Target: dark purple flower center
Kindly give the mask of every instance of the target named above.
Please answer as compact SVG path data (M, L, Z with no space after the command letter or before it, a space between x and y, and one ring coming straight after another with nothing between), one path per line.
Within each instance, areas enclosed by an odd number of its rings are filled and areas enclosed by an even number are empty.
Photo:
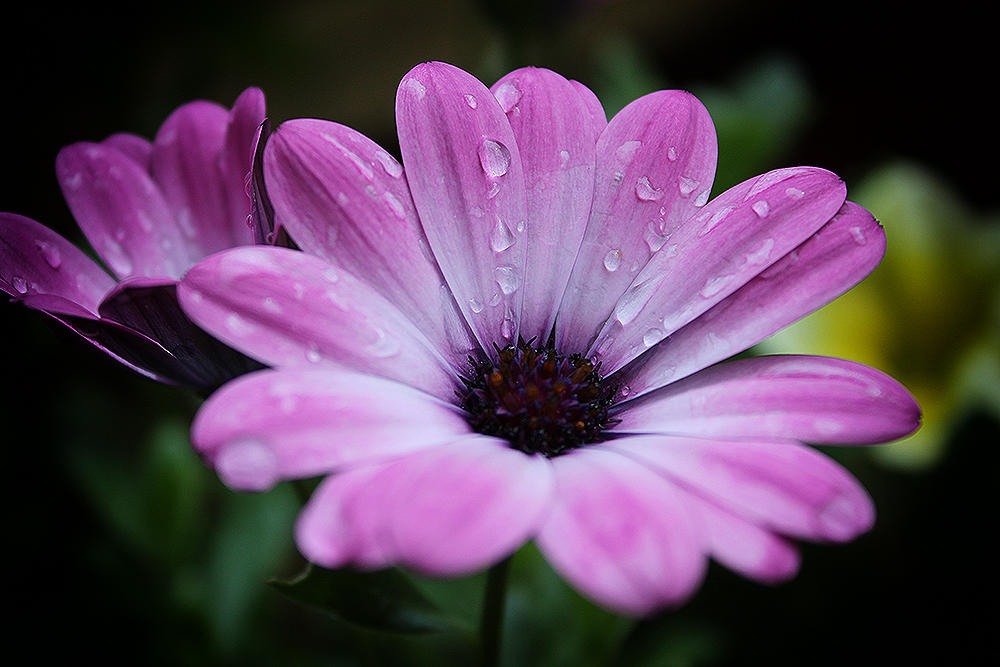
M614 392L601 377L598 364L578 354L562 355L552 346L535 347L522 340L517 346L509 345L502 349L496 348L498 360L470 358L470 373L462 379L466 389L459 393L460 405L468 414L467 418L473 429L481 433L505 439L515 448L529 454L540 453L548 457L554 457L580 446L606 439L605 430L616 422L608 414Z

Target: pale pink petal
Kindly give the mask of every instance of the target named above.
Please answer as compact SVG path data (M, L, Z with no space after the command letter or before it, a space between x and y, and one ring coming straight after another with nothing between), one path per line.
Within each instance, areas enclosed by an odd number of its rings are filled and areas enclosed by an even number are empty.
M508 116L522 160L527 197L527 248L523 307L520 333L523 338L547 341L588 221L593 196L596 134L586 131L593 118L589 103L568 80L548 69L522 68L504 76L491 89Z
M847 202L833 219L805 242L725 299L667 338L620 372L620 381L630 389L629 397L635 397L681 378L751 347L772 334L836 298L858 283L877 266L885 251L885 233L871 214L853 202ZM766 242L759 251L771 248Z
M603 361L605 374L615 371L725 298L810 237L834 216L844 203L847 189L835 174L816 168L798 168L771 172L736 186L709 203L701 213L674 231L671 237L638 274L618 301L587 356L595 354Z
M306 558L327 567L353 565L368 569L402 564L425 574L437 576L458 576L488 567L517 549L534 534L550 503L552 479L549 463L543 458L527 456L494 439L476 436L424 450L380 465L349 470L324 481L299 518L295 539Z
M431 344L402 313L364 282L317 257L284 248L257 246L232 249L210 256L189 271L177 289L182 307L197 324L229 345L266 364L279 367L307 367L316 364L335 365L386 377L417 387L445 399L452 400L456 382L443 359L437 356Z
M229 190L218 160L224 149L230 117L229 111L220 105L205 101L195 101L181 106L170 115L157 132L151 157L151 172L175 216L187 243L197 258L234 245L238 242L233 236L233 230L236 226L232 218Z
M229 213L227 218L218 222L222 226L227 222L231 225L233 243L237 245L252 244L252 232L247 222L247 218L250 213L249 178L252 156L259 127L265 118L265 100L263 92L259 88L251 87L244 90L235 101L229 115L225 133L224 147L220 156L221 177L229 202Z
M117 133L109 136L101 143L106 146L113 148L124 154L143 168L147 172L149 168L150 157L152 150L152 144L146 139L140 136L128 133Z
M716 168L717 147L714 127L706 109L694 96L682 91L660 91L635 100L613 118L598 140L595 195L586 234L563 300L557 324L557 340L562 347L578 351L586 349L604 322L611 314L616 302L656 250L660 249L671 234L707 201Z
M390 154L359 133L342 125L322 120L302 119L285 122L270 138L265 149L264 174L277 221L304 251L324 258L365 279L412 320L456 367L462 366L475 343L432 256L412 202L402 167Z
M834 358L793 355L775 355L737 360L718 365L615 408L614 416L622 421L612 429L619 432L645 433L653 432L710 437L775 437L830 444L863 444L889 441L912 433L920 424L920 408L906 389L886 374L858 363Z
M213 394L200 410L192 428L192 443L197 451L214 466L226 484L240 490L265 490L278 480L311 477L349 466L378 460L450 441L469 432L469 425L453 406L440 402L411 387L373 376L335 369L286 369L262 371L239 378Z
M0 213L0 289L20 301L40 294L64 298L65 302L47 300L43 309L58 312L80 313L71 303L95 316L101 298L115 285L113 279L79 249L58 234L37 222L26 217L10 213Z
M401 151L413 199L432 250L462 312L483 348L492 354L493 345L516 341L523 294L526 235L525 181L517 143L504 112L491 92L470 74L445 63L424 63L411 70L404 78L397 93L396 114Z
M184 237L164 199L146 170L131 158L109 146L85 142L71 145L61 150L56 161L57 176L68 205L85 236L106 264L120 279L135 276L178 279L194 260L188 239Z
M691 492L699 494L735 514L767 528L795 537L814 540L847 541L870 529L874 521L874 505L862 486L840 465L812 448L790 441L720 440L661 435L651 435L618 439L608 444L609 448L632 456L679 483Z
M697 522L697 515L681 493L666 480L625 456L599 448L583 449L552 459L555 481L552 508L536 539L540 548L553 567L577 589L600 604L618 612L629 614L646 614L669 605L678 605L692 594L701 581L705 567L705 539Z
M407 476L395 490L392 511L392 533L395 552L401 563L422 573L435 576L459 576L489 567L513 552L534 534L549 507L553 488L551 468L545 457L527 455L511 448L503 441L480 436L418 453L406 458Z
M607 116L602 104L594 93L587 86L580 82L575 80L570 80L570 84L576 89L578 94L589 110L590 125L596 141L608 124Z

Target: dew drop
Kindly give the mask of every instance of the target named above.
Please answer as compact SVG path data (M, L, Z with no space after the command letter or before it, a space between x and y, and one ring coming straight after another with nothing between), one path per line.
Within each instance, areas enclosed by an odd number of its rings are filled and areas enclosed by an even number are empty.
M44 241L36 241L36 246L46 262L51 268L56 269L60 267L62 259L59 249L55 246Z
M635 188L636 196L643 201L654 201L663 198L663 191L653 186L650 182L648 176L642 176L637 180Z
M322 360L322 356L319 350L319 346L314 343L309 343L306 350L305 355L306 359L311 363L317 363Z
M491 178L498 178L506 174L510 168L511 160L510 150L503 144L490 139L487 139L483 141L478 150L479 157L481 165L485 173Z
M502 337L509 340L513 337L515 328L513 318L507 314L501 324L501 328L500 332Z
M502 299L500 293L494 293L490 300L488 305L491 307L496 307L501 303Z
M805 192L799 189L793 187L789 187L785 189L785 194L789 197L793 199L801 199L805 194Z
M350 202L350 198L346 193L341 191L337 195L337 200L340 205L345 206Z
M643 336L643 343L647 348L651 347L661 341L664 337L663 331L657 328L650 328Z
M264 491L273 487L280 477L278 457L266 442L253 438L240 438L225 444L216 456L215 467L221 480L230 488L242 491Z
M478 105L477 100L474 95L470 94L465 94L464 97L466 103L470 109L476 109Z
M665 244L669 237L669 235L664 235L660 233L658 224L654 221L653 221L648 224L647 230L644 236L644 239L651 252L656 252Z
M496 197L500 190L500 186L498 182L493 182L490 187L486 194L487 199L492 199Z
M490 244L494 252L503 252L515 244L515 237L505 222L497 215L495 224L490 234Z
M65 183L68 188L72 190L77 190L81 187L83 179L83 174L78 172L65 179Z
M622 259L622 255L620 249L613 249L608 251L604 258L603 263L606 269L610 272L616 271L620 266Z
M699 208L705 206L709 200L710 194L710 189L706 189L701 192L693 201L693 205Z
M396 196L389 192L385 192L383 195L383 199L387 207L394 216L400 219L405 219L406 215L405 209L400 201Z
M225 321L226 326L232 334L239 336L245 336L253 332L253 326L237 314L234 312L228 315Z
M404 82L405 89L411 92L418 100L423 99L426 93L426 88L420 81L415 78L411 77Z
M708 279L699 293L705 298L710 298L720 293L733 280L734 276L730 275L726 275Z
M652 296L656 284L651 280L647 280L642 282L636 283L629 287L619 300L615 307L615 316L619 323L624 326L632 322L649 301Z
M519 278L514 267L510 266L501 266L495 268L494 277L504 295L508 295L517 290L519 286Z
M559 154L560 156L560 165L563 169L566 167L569 161L570 157L569 151L565 150L561 150Z
M369 184L364 187L366 192L370 197L377 197L377 190L373 184Z
M856 243L860 245L864 245L867 240L865 236L860 227L854 226L849 228L850 234Z
M627 385L622 385L619 391L621 397L626 398L631 395L632 392L630 387Z
M496 90L495 95L501 107L505 113L510 113L520 100L522 96L522 91L512 82L503 82Z
M624 163L630 163L642 145L641 141L634 140L625 142L617 148L615 154L618 159Z
M759 249L748 254L746 258L746 263L752 265L757 265L765 263L769 257L774 245L774 240L770 238L766 238Z
M731 207L723 207L710 216L704 225L698 232L698 236L703 236L707 234L732 212L733 208Z
M766 200L758 200L750 207L759 218L765 218L768 214L770 210L769 205Z
M526 226L526 221L524 220L520 220L517 224L516 229L519 233L524 231Z
M375 159L379 162L386 174L393 178L400 178L403 172L403 166L391 155L382 149L375 152Z
M17 276L12 276L11 283L15 290L20 294L25 294L28 292L29 286L27 282L24 278Z
M620 171L615 171L612 177L613 183L618 186L623 180L624 178L624 173Z
M477 298L474 297L469 299L469 305L472 312L477 314L481 312L484 308L484 304Z
M372 356L379 358L385 358L393 356L399 352L400 348L398 340L394 337L388 335L385 331L377 327L374 330L376 336L376 340L365 347L365 351Z
M667 157L669 161L676 161L678 157L676 149L674 146L669 146L667 153Z
M340 276L336 269L332 267L328 267L322 271L321 275L327 282L331 283L335 283L339 282Z
M280 304L272 297L268 296L263 299L262 303L262 307L267 311L276 314L281 314L283 310Z
M699 181L682 175L679 179L678 184L680 194L685 197L690 195L699 185Z

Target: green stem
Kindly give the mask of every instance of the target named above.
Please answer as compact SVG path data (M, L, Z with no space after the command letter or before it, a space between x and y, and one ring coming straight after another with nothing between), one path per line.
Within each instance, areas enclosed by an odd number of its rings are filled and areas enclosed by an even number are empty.
M502 634L502 627L507 580L511 558L509 557L490 568L488 572L481 619L480 635L482 662L482 667L495 667L499 665Z

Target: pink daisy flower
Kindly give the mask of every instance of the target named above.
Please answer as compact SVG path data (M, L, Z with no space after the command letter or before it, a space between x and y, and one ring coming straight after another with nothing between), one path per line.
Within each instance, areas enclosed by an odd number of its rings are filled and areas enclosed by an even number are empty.
M398 89L396 112L403 163L353 129L320 120L292 120L279 127L263 151L263 171L277 223L307 252L262 246L224 251L197 264L179 284L180 303L195 321L225 342L272 367L225 385L205 403L193 426L193 444L229 487L263 491L280 480L326 476L297 520L296 543L310 561L329 568L406 566L427 575L456 576L492 566L530 539L572 585L601 605L626 614L643 614L684 601L700 585L708 556L755 580L770 582L791 578L800 562L792 540L847 541L872 527L874 512L869 496L847 470L803 442L852 445L893 440L916 429L920 409L903 387L879 371L841 359L774 355L720 363L848 290L875 267L885 251L884 233L869 212L845 199L845 186L834 173L810 167L770 171L709 200L717 153L713 124L705 108L686 91L659 91L636 100L609 121L590 90L545 69L518 69L488 89L470 74L447 64L427 62L407 73Z
M80 142L61 149L56 161L57 177L67 202L83 233L112 275L62 236L28 217L0 212L0 289L28 307L45 312L123 364L153 379L209 391L231 378L261 366L219 343L192 324L177 305L176 284L186 270L211 253L255 241L247 222L251 207L246 185L255 138L266 109L262 91L250 87L239 96L231 110L207 101L193 101L175 110L161 126L153 143L133 134L115 134L98 143Z

